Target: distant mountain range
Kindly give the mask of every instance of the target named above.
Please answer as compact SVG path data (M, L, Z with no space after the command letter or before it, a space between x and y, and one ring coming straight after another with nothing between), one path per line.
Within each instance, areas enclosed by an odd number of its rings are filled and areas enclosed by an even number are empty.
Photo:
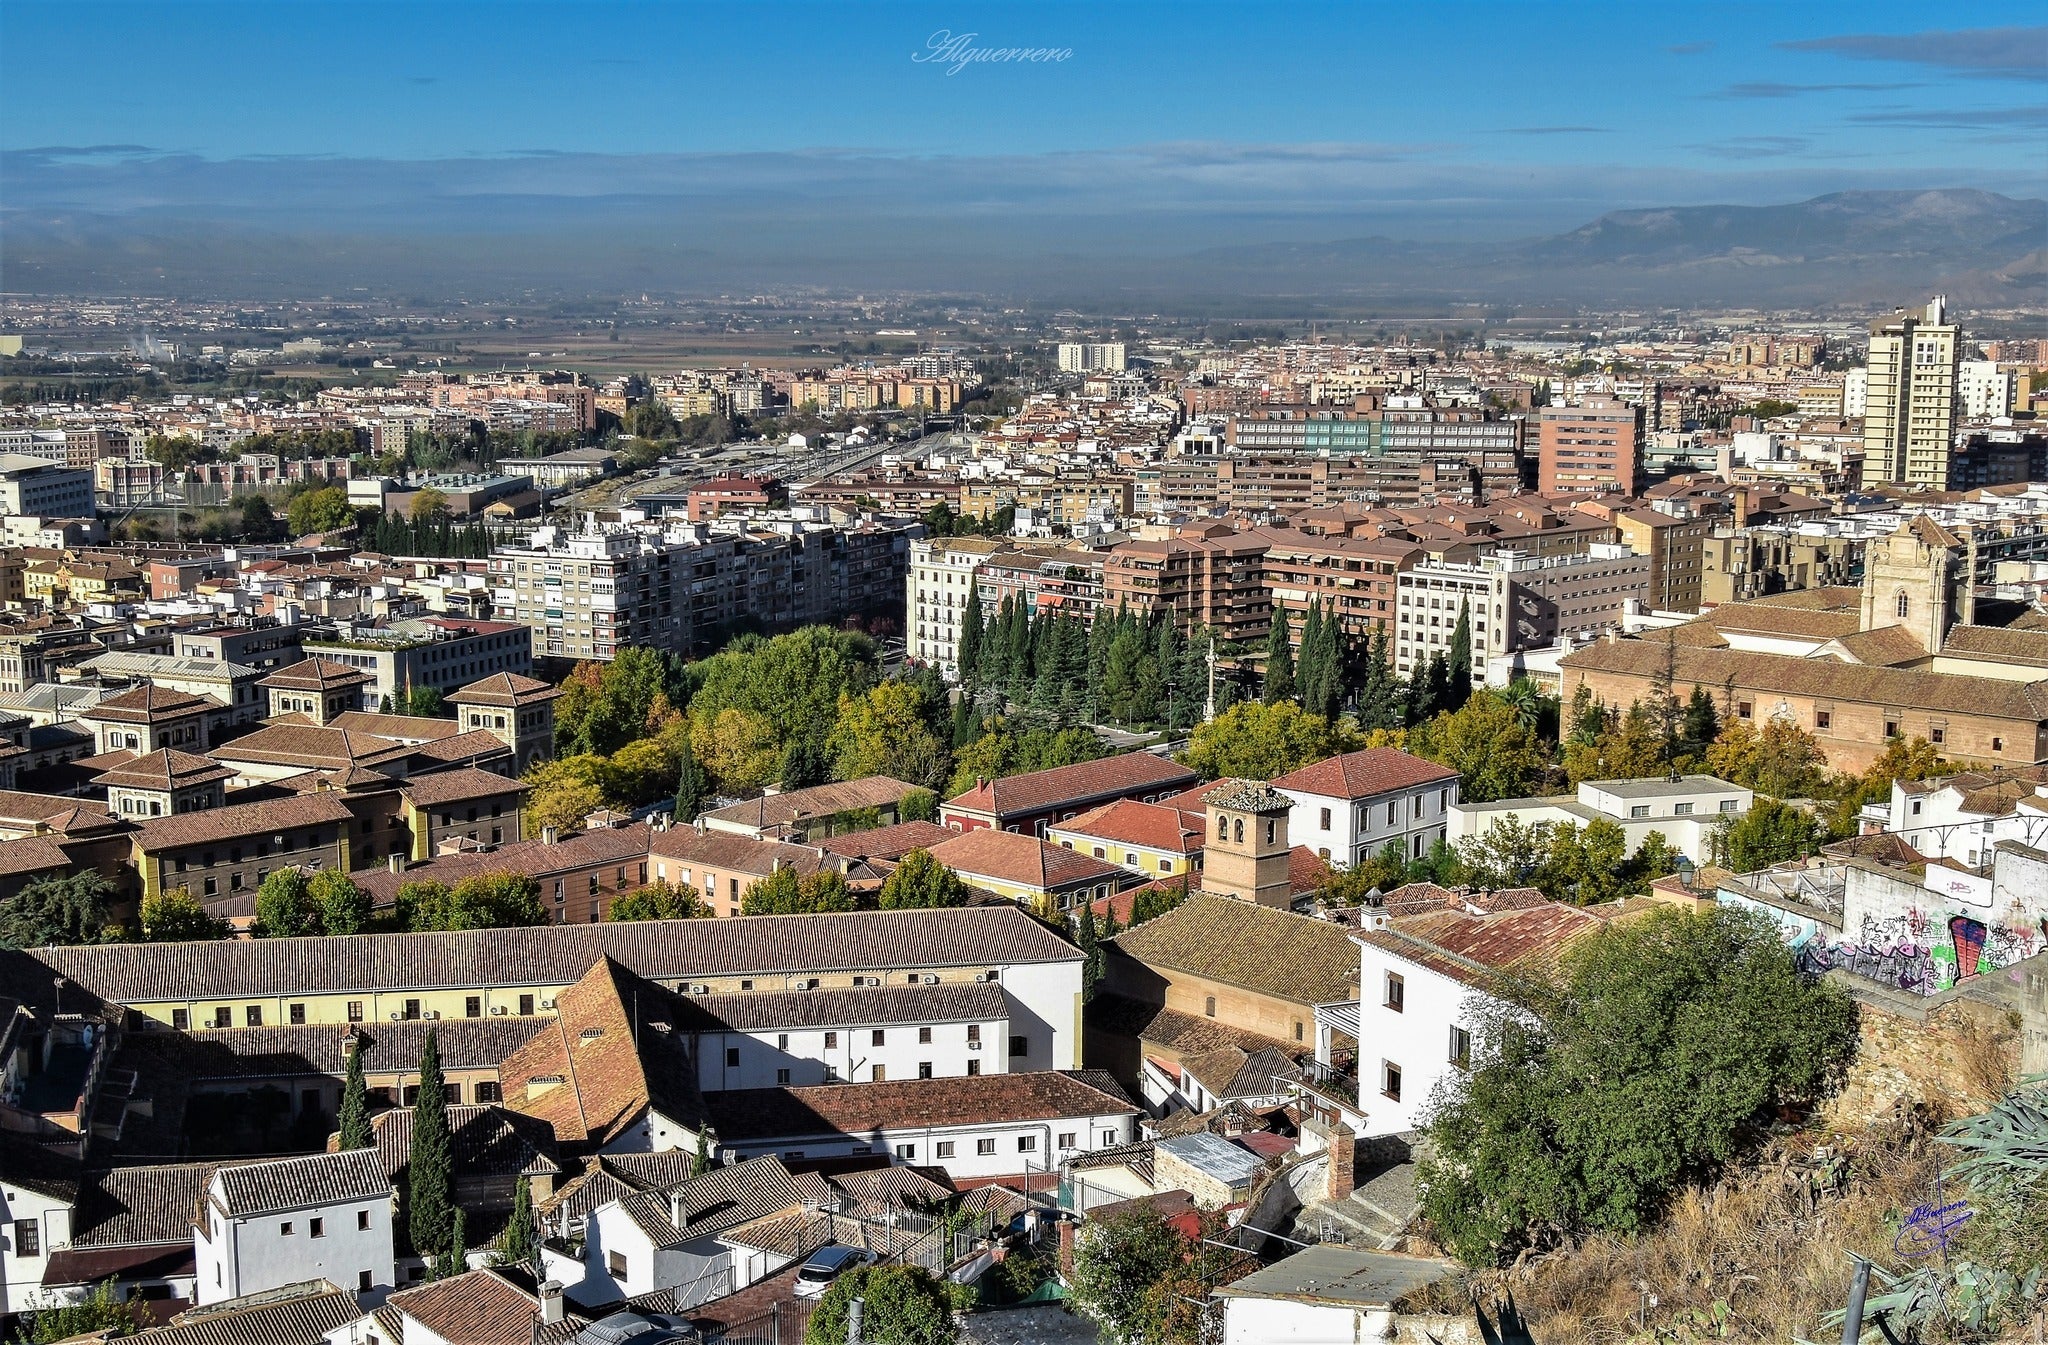
M1992 306L2048 305L2043 263L2048 244L2048 201L2015 199L1974 189L1914 192L1844 192L1777 206L1700 206L1614 212L1561 235L1499 245L1433 246L1376 238L1312 246L1270 245L1206 250L1195 259L1238 287L1260 281L1276 289L1307 282L1367 294L1422 288L1463 298L1651 303L1859 303L1885 300L1942 287L1959 303Z
M2048 308L2048 202L1975 190L1849 191L1778 206L1710 205L1615 211L1563 234L1497 243L1438 243L1369 236L1322 243L1251 243L1190 249L1194 235L1127 221L1119 233L1058 207L946 212L938 197L880 203L852 193L832 203L670 191L563 196L451 194L404 201L299 201L275 183L242 206L181 201L115 211L101 199L18 205L5 213L0 290L51 293L162 293L299 296L364 291L405 296L600 295L647 291L707 295L772 285L916 289L1173 310L1178 302L1218 304L1257 298L1273 310L1383 300L1419 305L1479 302L1594 306L1895 306L1940 290L1961 306ZM1221 218L1205 222L1212 239L1236 227Z

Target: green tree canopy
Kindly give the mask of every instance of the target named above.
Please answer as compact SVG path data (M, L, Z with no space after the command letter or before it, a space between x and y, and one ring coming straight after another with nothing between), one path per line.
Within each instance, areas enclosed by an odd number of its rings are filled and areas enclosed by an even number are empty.
M1463 778L1459 797L1465 802L1485 802L1530 796L1547 767L1548 755L1514 708L1489 689L1474 691L1458 710L1446 712L1415 726L1407 736L1406 751L1460 772Z
M688 919L708 916L712 913L693 886L676 887L663 880L656 881L615 897L606 918L614 922Z
M904 855L885 881L879 893L879 904L882 909L957 907L966 905L971 897L967 885L953 872L924 849L915 849Z
M805 1329L804 1345L842 1345L850 1339L848 1322L849 1306L856 1297L862 1301L861 1340L872 1345L951 1345L957 1336L951 1293L946 1283L919 1266L859 1266L840 1275L818 1302Z
M293 536L300 536L333 531L346 527L354 521L354 512L348 502L346 490L339 486L329 486L308 491L293 498L288 508L288 519Z
M1186 1260L1191 1251L1190 1241L1162 1216L1148 1207L1138 1205L1104 1219L1091 1221L1084 1236L1077 1239L1070 1288L1073 1304L1098 1324L1107 1339L1130 1341L1156 1339L1162 1324L1161 1308L1151 1290Z
M538 881L529 873L502 872L476 875L463 879L452 888L433 880L403 883L394 897L398 922L411 931L446 931L540 925L549 921L540 897Z
M1786 860L1814 854L1825 838L1820 823L1804 810L1769 797L1756 797L1749 812L1728 824L1721 840L1728 866L1738 872L1751 873Z
M310 896L307 872L297 867L285 867L268 874L259 886L255 902L251 934L258 938L300 937L319 933L319 913Z
M233 936L233 927L228 921L210 915L188 888L182 886L144 897L139 911L142 937L147 942L197 941L225 939Z
M12 896L0 901L0 948L11 949L104 942L119 939L119 930L112 925L111 909L116 893L112 884L94 869L69 875L45 877L28 882Z
M344 872L324 869L314 873L306 884L306 897L315 911L320 932L330 935L348 935L362 932L368 925L372 909L372 898Z
M1721 1167L1764 1133L1762 1125L1782 1107L1808 1105L1838 1082L1857 1038L1854 1004L1838 986L1802 977L1772 923L1752 915L1720 907L1702 912L1663 910L1602 928L1569 947L1555 980L1494 984L1495 999L1479 1026L1472 1070L1455 1076L1426 1125L1431 1155L1422 1165L1423 1212L1440 1242L1465 1261L1483 1265L1593 1230L1625 1235L1640 1230L1686 1182L1710 1182Z
M1290 702L1267 704L1245 702L1234 706L1194 730L1182 762L1206 778L1237 777L1267 780L1355 747L1356 739L1348 732Z
M745 915L796 914L851 911L858 904L843 874L829 870L800 875L794 868L785 866L749 886L742 897L741 913Z
M374 1139L368 1108L368 1100L362 1057L362 1040L358 1038L349 1048L343 1091L337 1118L340 1149L344 1151L371 1147Z

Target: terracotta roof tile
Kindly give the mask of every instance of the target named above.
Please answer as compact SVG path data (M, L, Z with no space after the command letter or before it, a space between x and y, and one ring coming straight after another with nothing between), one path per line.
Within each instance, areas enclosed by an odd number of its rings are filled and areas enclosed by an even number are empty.
M349 822L354 817L345 804L332 794L310 794L150 819L141 823L136 839L143 851L153 853L214 841L226 841L280 830Z
M413 777L401 787L402 794L417 806L430 807L449 803L519 794L526 788L521 782L495 773L473 768L460 768Z
M208 1195L227 1215L238 1216L389 1197L392 1186L374 1150L358 1150L218 1166L208 1180L209 1188L217 1178L220 1190L218 1196Z
M984 782L946 802L946 808L1002 819L1056 808L1092 806L1115 797L1183 789L1197 782L1196 774L1175 762L1141 751Z
M889 826L845 833L819 839L813 842L819 849L851 859L897 860L914 849L929 849L959 834L953 829L932 821L908 821Z
M863 809L893 807L920 787L879 775L763 796L704 813L703 818L748 827L764 835L795 823L800 818L820 818Z
M1138 1112L1113 1084L1091 1071L1086 1080L1064 1071L1037 1071L937 1079L727 1091L706 1095L706 1110L721 1141L739 1144L832 1135L865 1135L910 1125L939 1127Z
M1199 814L1189 814L1166 804L1122 799L1057 824L1051 830L1082 835L1180 855L1198 854L1203 848L1205 828ZM1191 827L1190 818L1197 819Z
M1325 1003L1355 998L1360 962L1343 925L1220 897L1197 894L1167 913L1116 936L1110 943L1119 953L1145 963L1210 979L1295 1003Z
M1030 836L981 826L961 833L931 849L932 857L969 880L984 879L1020 885L1042 892L1052 892L1074 885L1121 879L1126 871L1116 865Z
M224 1311L215 1308L187 1310L171 1325L144 1331L127 1338L139 1345L316 1345L326 1333L360 1318L362 1311L353 1290L338 1290L326 1285L322 1290L286 1300Z
M479 704L508 707L533 704L559 697L563 694L562 689L544 681L507 672L499 672L464 686L447 698L453 704Z
M1369 798L1392 791L1458 778L1457 772L1388 746L1339 755L1276 778L1272 783L1274 789L1322 797L1352 800Z

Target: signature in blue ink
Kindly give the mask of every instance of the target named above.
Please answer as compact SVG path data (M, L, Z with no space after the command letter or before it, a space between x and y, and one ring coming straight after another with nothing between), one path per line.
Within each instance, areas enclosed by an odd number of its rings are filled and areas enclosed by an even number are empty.
M1960 1228L1973 1217L1974 1211L1963 1200L1944 1203L1923 1203L1916 1206L1906 1217L1895 1240L1894 1247L1898 1255L1909 1258L1922 1258L1946 1249L1955 1239Z

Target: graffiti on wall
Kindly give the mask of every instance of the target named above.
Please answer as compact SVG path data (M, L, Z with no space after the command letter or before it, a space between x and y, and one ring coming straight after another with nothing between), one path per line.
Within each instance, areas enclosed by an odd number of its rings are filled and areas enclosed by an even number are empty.
M1930 995L1949 989L1963 981L2009 966L2048 948L2048 920L1986 923L1969 916L1952 916L1942 925L1918 908L1890 917L1865 916L1854 937L1830 943L1822 930L1794 931L1791 942L1801 969L1815 975L1835 968L1908 993Z

